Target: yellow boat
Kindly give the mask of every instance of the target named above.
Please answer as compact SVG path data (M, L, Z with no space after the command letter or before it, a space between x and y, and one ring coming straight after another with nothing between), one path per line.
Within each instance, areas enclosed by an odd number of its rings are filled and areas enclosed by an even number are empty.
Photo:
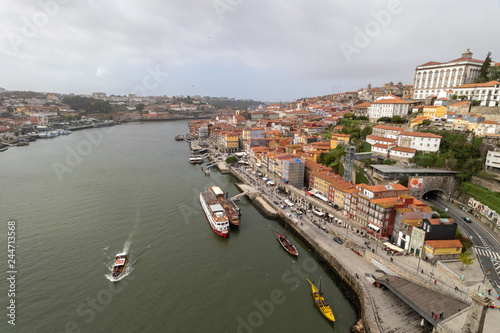
M324 296L320 289L316 288L312 282L306 278L307 281L311 284L312 288L312 295L315 302L315 304L324 316L329 320L335 323L335 319L332 311ZM320 282L320 288L321 286L321 280Z

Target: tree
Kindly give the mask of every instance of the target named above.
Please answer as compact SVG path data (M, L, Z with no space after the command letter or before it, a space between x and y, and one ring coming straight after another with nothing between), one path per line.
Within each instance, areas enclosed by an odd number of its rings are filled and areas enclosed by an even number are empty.
M466 266L470 266L474 261L477 258L475 257L471 257L468 249L464 252L460 253L459 258L462 263L463 263L462 270L464 270Z
M377 122L377 123L380 122L391 122L392 120L392 118L390 117L382 117L378 119Z
M233 164L238 162L238 161L237 157L233 156L229 156L231 157L226 158L226 163L229 164Z
M489 76L491 64L491 52L488 52L488 53L480 69L480 73L477 79L476 78L476 83L484 83L489 81Z
M459 97L455 94L454 94L450 96L451 100L455 100Z
M492 81L500 81L500 66L495 66L490 69L489 80Z
M143 111L143 110L145 106L143 103L140 103L136 105L136 110L139 111Z
M426 119L422 121L422 125L425 126L429 126L431 123L432 122L428 119Z

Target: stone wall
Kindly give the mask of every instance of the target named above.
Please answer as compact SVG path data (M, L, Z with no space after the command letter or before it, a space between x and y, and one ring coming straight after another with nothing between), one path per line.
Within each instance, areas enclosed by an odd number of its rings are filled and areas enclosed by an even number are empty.
M500 122L500 107L493 107L477 106L473 106L475 107L471 107L471 111L470 113L482 116L484 116L486 120L489 120L496 121Z
M478 185L482 186L494 192L500 192L500 181L496 179L492 179L488 180L473 176L471 182Z
M304 232L293 223L288 223L289 227L296 233L307 246L314 250L324 264L342 280L345 286L341 286L344 290L344 294L347 296L354 291L356 298L351 297L351 302L355 302L356 308L360 311L361 318L366 332L370 333L380 332L375 311L374 313L373 303L370 292L356 279L355 274L349 271L338 261L336 257L332 255L327 251L311 237L306 233ZM365 251L357 245L346 240L345 244L348 247L356 248L361 254ZM280 215L283 221L288 220L280 211Z
M451 176L418 176L417 178L423 178L423 188L409 188L409 194L417 198L421 198L424 193L435 190L440 190L446 193L446 194L453 193L456 189L460 181Z

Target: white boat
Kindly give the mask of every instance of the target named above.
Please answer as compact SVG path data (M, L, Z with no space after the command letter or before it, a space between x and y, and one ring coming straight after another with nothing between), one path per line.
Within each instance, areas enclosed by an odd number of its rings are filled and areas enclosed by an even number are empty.
M44 131L46 132L43 132L39 133L39 138L51 138L55 136L52 132Z
M128 263L128 258L126 253L118 253L115 258L115 262L113 266L112 273L112 275L113 279L118 280L123 274Z
M229 220L227 216L223 207L219 203L211 192L207 191L200 193L200 202L204 212L211 227L216 234L225 238L228 236L229 230Z

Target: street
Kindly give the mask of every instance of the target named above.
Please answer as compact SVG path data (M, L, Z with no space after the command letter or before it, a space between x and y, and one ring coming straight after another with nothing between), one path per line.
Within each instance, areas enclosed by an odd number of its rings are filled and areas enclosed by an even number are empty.
M451 203L433 196L429 196L426 201L432 205L443 209L447 208L449 213L458 224L460 231L473 241L474 245L474 253L477 257L479 261L484 274L487 276L487 272L490 271L489 279L492 285L498 294L500 293L500 245L496 238L491 235L490 231L486 230L471 214L462 210ZM468 217L472 220L471 224L464 221L463 217Z

